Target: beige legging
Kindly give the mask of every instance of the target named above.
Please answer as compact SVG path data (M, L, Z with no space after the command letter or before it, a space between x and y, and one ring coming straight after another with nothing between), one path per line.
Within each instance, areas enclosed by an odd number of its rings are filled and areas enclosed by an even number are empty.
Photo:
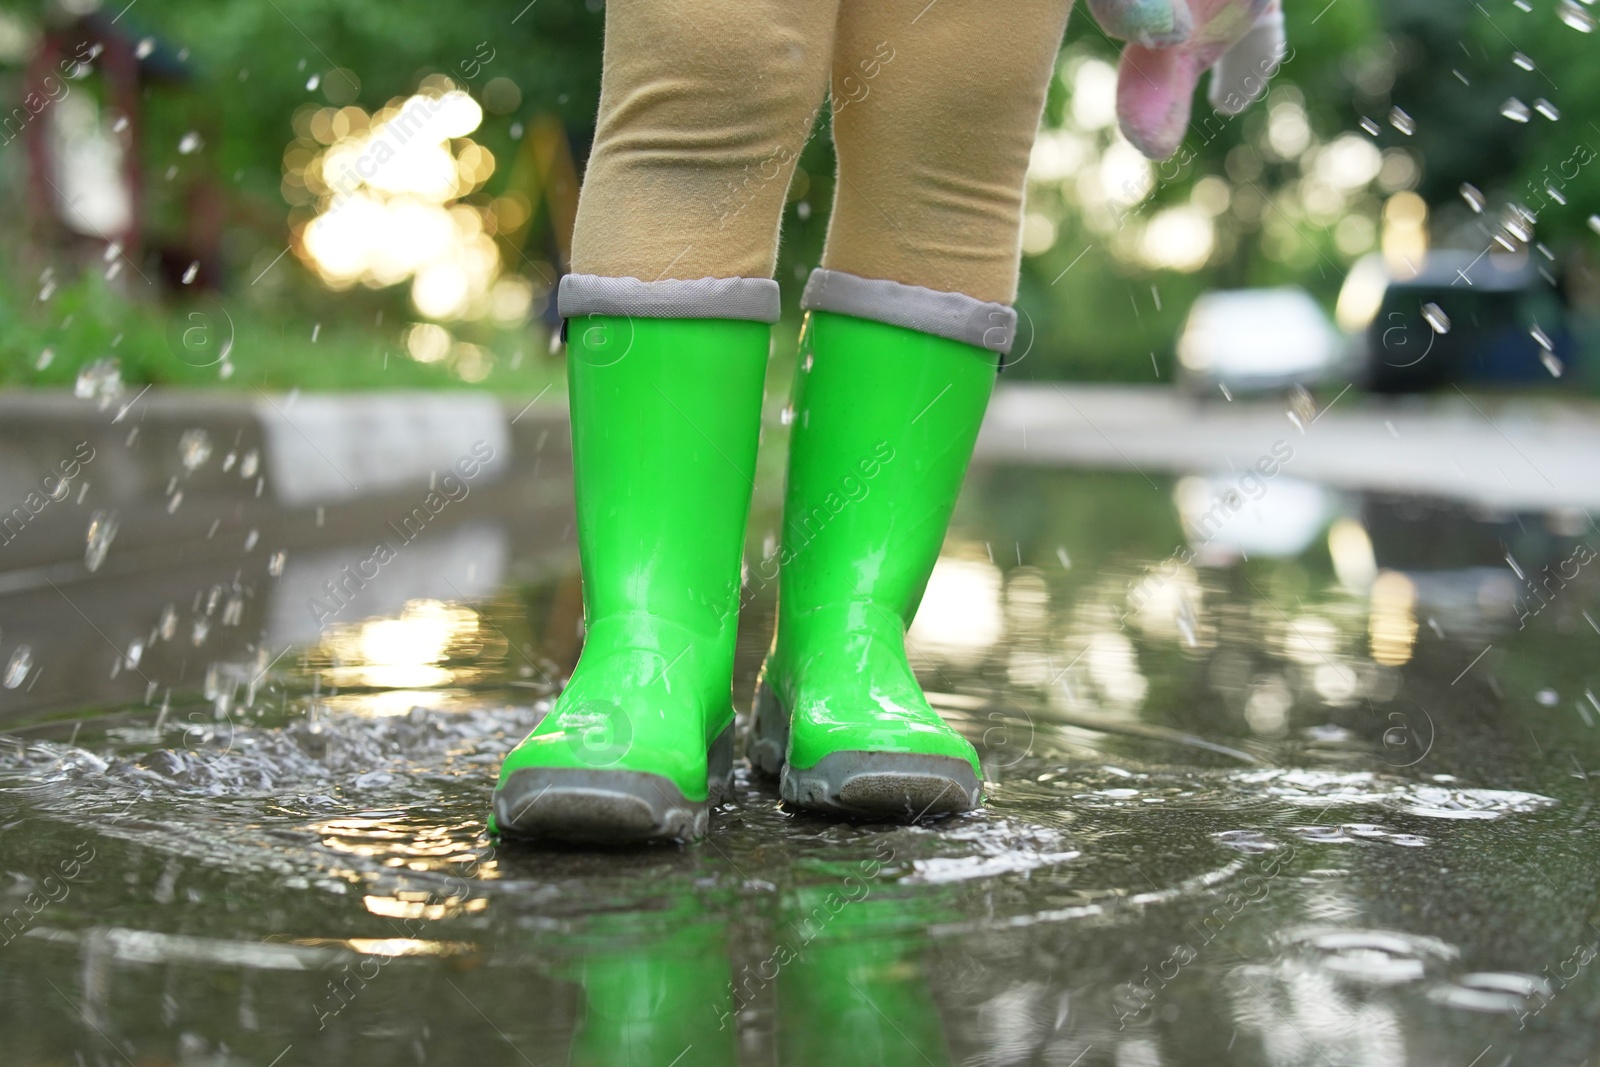
M573 242L574 273L640 279L769 278L775 267L782 209L797 160L823 106L831 106L839 167L823 267L1008 304L1016 295L1025 170L1072 0L607 0L600 112L596 140L581 192Z

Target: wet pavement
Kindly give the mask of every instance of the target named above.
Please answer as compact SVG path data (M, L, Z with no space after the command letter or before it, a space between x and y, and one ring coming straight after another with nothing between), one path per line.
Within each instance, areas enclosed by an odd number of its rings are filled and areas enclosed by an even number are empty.
M1033 387L1001 395L913 634L913 659L932 700L983 752L989 786L982 812L912 827L835 823L780 809L774 787L746 773L700 846L611 852L496 846L482 832L497 760L538 719L578 654L580 613L562 411L461 399L124 396L107 403L0 398L0 489L25 510L0 543L0 1056L4 1064L968 1064L1579 1065L1600 1049L1600 836L1590 775L1600 773L1600 533L1589 519L1600 484L1593 412L1466 401L1381 406L1346 395L1207 405L1166 394ZM736 697L746 707L772 621L780 420L772 419L752 529ZM471 480L442 471L488 449Z

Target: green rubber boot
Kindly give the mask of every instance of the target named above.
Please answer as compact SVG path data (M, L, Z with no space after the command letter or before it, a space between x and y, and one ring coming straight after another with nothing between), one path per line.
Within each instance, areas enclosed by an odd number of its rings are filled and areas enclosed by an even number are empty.
M763 321L594 315L570 321L568 365L577 519L587 634L579 663L552 710L502 764L489 830L507 835L602 843L693 839L704 834L709 804L719 803L730 781L733 757L731 683L744 534L753 483L770 327Z
M990 348L862 317L817 309L814 302L803 334L794 392L776 640L759 683L747 752L758 769L780 776L780 795L791 805L836 813L907 818L971 810L979 804L980 767L974 748L931 709L907 661L904 639L940 550L996 375L998 354ZM914 290L919 294L978 303L965 297ZM911 288L845 277L854 284ZM983 337L981 318L967 336Z

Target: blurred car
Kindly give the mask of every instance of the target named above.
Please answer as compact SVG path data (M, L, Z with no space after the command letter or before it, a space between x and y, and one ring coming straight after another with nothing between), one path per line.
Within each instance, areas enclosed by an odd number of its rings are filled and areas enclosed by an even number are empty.
M1349 371L1349 344L1311 295L1298 287L1210 292L1202 296L1193 304L1177 342L1181 383L1199 395L1271 391L1309 385Z
M1538 385L1565 377L1577 350L1560 295L1527 253L1513 257L1450 251L1430 252L1419 271L1400 278L1375 254L1354 265L1340 295L1337 315L1340 325L1357 336L1361 376L1368 390L1379 393L1423 392L1453 384Z

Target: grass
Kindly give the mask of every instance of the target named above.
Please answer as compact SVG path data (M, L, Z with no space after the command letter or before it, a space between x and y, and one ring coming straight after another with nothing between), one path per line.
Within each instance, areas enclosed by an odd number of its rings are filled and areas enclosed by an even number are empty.
M124 383L281 390L472 389L515 395L536 393L564 377L560 360L550 356L548 338L542 323L509 329L473 324L456 329L457 346L446 359L422 364L409 355L403 338L407 323L402 316L380 316L360 298L321 294L314 309L295 312L254 305L233 295L201 295L184 303L162 304L131 300L111 289L97 274L88 273L39 300L0 286L0 387L72 387L82 369L102 359L116 359Z

